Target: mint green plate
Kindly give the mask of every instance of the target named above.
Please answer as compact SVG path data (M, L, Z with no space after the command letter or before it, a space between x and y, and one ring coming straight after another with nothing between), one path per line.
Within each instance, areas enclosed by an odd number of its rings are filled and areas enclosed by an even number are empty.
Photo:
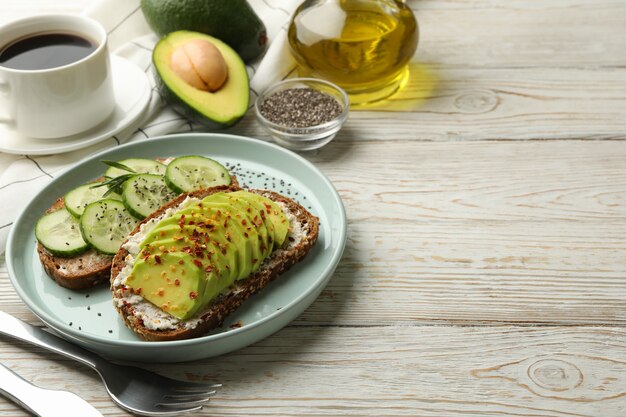
M105 356L125 360L156 362L180 362L215 356L238 349L258 341L281 329L305 310L317 297L332 275L341 257L346 241L346 218L342 201L330 181L310 163L298 155L272 144L243 137L221 134L176 134L120 146L97 154L82 161L56 178L34 198L15 222L8 240L6 256L9 273L13 285L24 302L45 324L67 339ZM227 319L223 327L201 338L167 342L148 342L138 339L122 322L112 304L110 293L106 285L78 292L62 288L46 275L38 259L33 225L53 202L72 188L102 175L106 167L99 160L119 160L131 157L154 158L198 154L213 158L230 168L244 186L274 190L293 198L298 201L320 219L319 241L305 259L253 297ZM233 328L229 326L240 321L243 327Z

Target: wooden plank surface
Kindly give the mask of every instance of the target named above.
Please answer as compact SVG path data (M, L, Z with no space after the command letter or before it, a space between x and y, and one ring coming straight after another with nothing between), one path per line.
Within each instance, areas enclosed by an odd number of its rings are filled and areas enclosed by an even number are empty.
M626 2L619 0L509 0L408 0L420 21L421 39L408 87L394 99L369 111L355 111L332 145L304 155L330 177L345 202L349 220L349 239L344 258L323 294L299 319L266 340L223 357L183 364L149 365L150 369L181 379L219 381L225 385L203 415L220 416L264 415L443 416L578 416L621 417L626 415L626 173ZM69 389L81 395L107 416L126 416L112 403L94 373L75 363L0 336L0 361L41 386ZM38 10L79 11L91 0L24 0L0 5L0 22ZM4 259L0 257L0 309L32 323L38 323L9 285ZM251 113L228 133L267 138ZM25 412L0 397L0 416L27 416Z
M400 416L543 416L560 417L583 416L621 416L624 412L626 392L626 332L623 327L497 327L383 326L373 325L360 327L292 326L255 345L217 359L150 367L172 377L221 382L224 386L203 415L218 416L337 416L341 415ZM59 387L75 391L106 415L124 415L112 404L95 374L79 365L17 343L2 343L3 361L20 374L44 387ZM0 416L23 416L13 404L0 400Z

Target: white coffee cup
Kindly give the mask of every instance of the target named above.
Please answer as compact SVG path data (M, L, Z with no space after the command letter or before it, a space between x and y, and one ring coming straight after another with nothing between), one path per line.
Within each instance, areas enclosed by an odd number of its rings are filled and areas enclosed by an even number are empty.
M65 14L43 14L14 21L0 27L0 52L17 41L36 35L49 33L72 34L88 40L94 44L95 48L88 56L65 65L47 69L24 70L11 68L0 63L0 123L11 124L16 131L28 137L43 139L60 138L80 133L95 127L111 115L115 107L115 101L107 42L107 34L101 24L86 16Z

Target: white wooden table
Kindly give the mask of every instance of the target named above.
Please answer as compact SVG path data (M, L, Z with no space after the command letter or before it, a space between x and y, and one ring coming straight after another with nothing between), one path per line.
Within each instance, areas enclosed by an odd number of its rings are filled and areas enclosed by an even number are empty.
M411 1L421 26L421 40L410 86L382 111L354 112L335 142L308 158L332 179L345 203L349 220L349 236L344 258L326 290L300 318L278 333L257 344L225 356L192 363L148 366L172 377L223 382L224 386L205 412L212 416L276 415L463 416L626 416L626 61L626 2L619 0L426 0ZM96 375L81 365L0 337L0 360L39 385L72 390L109 416L126 415L111 402ZM90 0L22 0L15 2L4 1L0 7L2 21L40 11L79 11ZM3 262L0 271L0 309L35 324L39 323L14 293ZM247 117L230 132L266 138L252 117ZM0 416L24 416L23 411L0 397Z

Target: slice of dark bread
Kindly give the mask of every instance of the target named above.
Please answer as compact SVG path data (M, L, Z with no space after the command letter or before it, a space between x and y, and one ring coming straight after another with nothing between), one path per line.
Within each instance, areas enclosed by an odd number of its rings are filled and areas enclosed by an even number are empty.
M56 283L63 287L74 290L78 290L90 288L99 284L109 281L113 256L101 253L92 248L85 252L75 256L69 257L62 257L51 253L39 243L37 243L37 250L40 261L47 275L51 277ZM46 210L47 213L64 208L65 206L63 197L59 197L51 207ZM236 177L231 175L232 185L237 186L238 182ZM165 162L167 158L157 158L158 161ZM99 178L95 181L100 181L105 178Z
M71 257L63 257L55 255L51 253L39 243L37 243L37 250L40 261L46 273L60 285L68 289L77 290L89 288L99 284L108 280L110 276L111 264L113 256L100 253L92 248L81 254ZM47 213L61 209L65 207L63 197L61 197L45 212Z
M234 311L248 298L262 289L269 283L307 255L317 240L319 231L319 219L309 212L296 201L274 192L265 190L248 190L262 195L280 204L290 220L290 231L282 247L276 250L265 260L260 269L253 273L247 278L238 281L192 318L187 320L178 320L158 308L147 301L125 289L123 283L116 279L131 257L123 245L114 258L111 274L111 288L114 304L126 325L143 339L151 341L163 341L187 339L201 336L222 325L226 316ZM220 186L181 195L162 207L146 219L142 223L161 218L168 209L177 207L188 197L201 198L220 191L231 192L239 190L237 186ZM143 314L147 311L155 312L169 323L164 329L146 325ZM131 233L130 237L140 231L141 223Z

